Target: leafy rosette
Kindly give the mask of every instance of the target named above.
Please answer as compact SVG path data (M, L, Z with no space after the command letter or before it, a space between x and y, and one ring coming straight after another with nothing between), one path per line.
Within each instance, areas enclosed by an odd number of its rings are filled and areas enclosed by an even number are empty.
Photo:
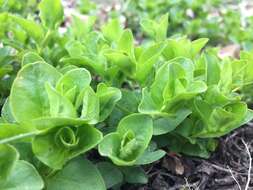
M143 154L147 148L151 139L153 131L153 125L151 117L143 114L132 114L127 116L122 119L118 125L116 132L110 133L104 137L99 146L99 153L103 156L109 157L113 162L115 164L121 166L127 166L134 165Z
M111 112L115 104L121 97L121 92L117 89L106 85L102 83L98 85L96 94L90 86L91 77L88 71L84 69L75 68L71 67L62 69L62 73L47 63L39 61L33 63L25 64L18 74L12 86L11 94L4 107L2 114L4 121L12 123L17 121L20 125L11 124L13 125L3 124L1 130L10 130L10 132L1 133L1 143L11 142L12 140L19 140L23 138L32 137L32 148L34 153L39 160L50 167L56 169L60 169L69 160L95 147L102 140L102 133L89 124L95 124L106 119Z
M57 126L47 131L35 136L32 142L32 148L34 153L40 161L54 169L61 169L66 162L71 159L93 148L101 141L102 137L102 133L93 127L88 125L76 126L71 126L66 125L62 126Z
M241 97L238 91L246 84L250 82L247 72L248 65L242 60L221 60L217 58L216 53L210 51L205 53L198 59L196 61L194 65L194 74L195 78L201 81L208 86L206 90L193 97L192 101L188 101L188 104L183 103L185 99L180 99L180 101L173 105L165 105L171 109L169 110L177 109L181 107L190 109L191 113L178 125L169 134L165 134L170 146L171 150L197 156L205 157L209 157L211 151L215 150L217 143L214 138L222 136L250 121L253 117L253 111L247 108L247 104L241 101ZM164 125L171 126L172 125L168 120Z
M153 83L150 87L145 87L142 92L142 98L141 102L139 106L139 112L152 115L154 119L154 134L157 135L164 134L173 130L192 112L191 107L191 103L194 98L207 90L206 84L202 81L194 77L194 66L193 62L189 59L185 58L176 58L166 63L159 68L156 75L155 79Z
M252 82L248 75L248 67L249 65L242 60L219 60L213 52L208 52L202 55L197 64L198 73L205 73L198 76L205 80L208 87L207 91L199 98L194 100L194 109L195 113L200 121L196 124L195 130L192 134L193 136L198 137L206 138L207 137L219 137L228 133L234 129L246 123L252 119L252 111L247 108L247 104L241 101L241 97L238 91L242 89L245 84ZM199 72L201 69L202 67L202 72Z
M40 62L31 63L24 66L19 72L13 84L10 96L10 108L15 120L20 123L24 123L27 121L33 121L39 125L42 126L46 118L59 118L70 119L74 122L79 123L83 123L96 124L96 123L104 120L111 112L115 104L121 97L121 92L117 89L106 85L102 83L98 85L96 94L90 86L91 78L90 74L86 69L69 67L62 70L62 73L47 63L39 61Z
M104 50L104 54L110 64L111 62L111 67L118 67L119 71L124 73L128 78L135 80L143 86L146 84L154 72L154 67L161 57L161 55L165 47L165 44L161 42L150 45L146 47L142 46L135 47L134 42L134 38L131 30L126 29L122 31L119 38L115 39L114 43L111 47ZM109 21L105 27L111 27L110 31L111 30L117 30L111 26ZM115 21L112 19L111 23Z

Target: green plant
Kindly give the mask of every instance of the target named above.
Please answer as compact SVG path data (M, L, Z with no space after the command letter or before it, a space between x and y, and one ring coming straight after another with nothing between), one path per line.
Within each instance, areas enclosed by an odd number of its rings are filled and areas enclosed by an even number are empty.
M29 14L33 14L34 13L37 6L37 4L36 0L18 0L20 1L14 0L0 0L0 12L8 11L8 12L20 14L20 15L25 16Z
M123 14L126 19L126 25L134 31L138 36L149 35L150 31L142 27L142 31L139 27L139 23L143 20L149 23L149 27L152 26L151 22L159 18L162 14L169 14L167 21L169 25L167 32L168 36L187 35L190 39L205 38L209 38L212 45L224 45L232 43L240 44L244 49L252 49L252 39L251 35L252 16L246 17L245 18L243 10L238 9L240 1L233 1L227 0L223 1L217 0L191 0L193 1L183 0L166 1L160 0L155 1L149 0L143 0L139 1L135 0L128 0L123 3L119 14Z
M251 53L243 53L240 60L226 59L220 60L215 49L203 49L209 39L203 38L191 41L185 37L166 38L168 15L164 15L158 22L148 20L142 21L142 27L149 31L152 39L145 43L137 43L131 30L123 28L118 19L112 19L98 29L92 29L96 18L90 17L85 23L79 17L73 17L73 21L66 33L60 35L58 28L63 19L63 10L59 0L43 0L40 4L40 23L8 13L1 13L1 25L12 26L13 36L2 28L3 50L10 49L16 51L13 57L10 52L0 55L3 63L12 65L8 71L4 70L1 80L10 75L14 77L10 92L5 94L5 102L1 110L0 129L0 186L2 190L14 186L23 189L75 189L100 190L119 187L124 183L147 183L147 177L141 165L152 163L160 159L169 151L207 158L217 145L217 139L253 119L253 113L242 100L240 92L253 80L251 73Z
M87 14L91 12L92 10L96 9L96 4L90 0L78 0L77 3L77 7L80 11L82 14Z

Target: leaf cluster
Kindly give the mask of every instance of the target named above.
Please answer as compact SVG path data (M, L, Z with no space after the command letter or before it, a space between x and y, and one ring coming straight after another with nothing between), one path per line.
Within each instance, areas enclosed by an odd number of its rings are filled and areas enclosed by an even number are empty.
M0 50L0 80L14 79L5 95L6 99L1 111L0 128L0 189L45 189L102 190L111 188L118 189L124 183L147 183L147 177L141 166L152 163L162 158L169 150L188 155L208 158L217 145L217 139L253 119L253 113L242 99L240 92L253 81L252 74L252 52L243 52L240 59L220 59L215 49L203 49L209 39L201 38L192 41L184 37L166 38L168 14L162 16L158 21L145 20L141 23L154 39L146 43L137 43L131 30L123 27L118 19L112 19L97 29L94 29L95 17L90 17L85 22L75 15L65 33L60 33L60 26L64 19L64 11L60 0L42 0L39 5L39 19L22 17L6 12L0 14L0 25L4 26L0 31L3 46Z

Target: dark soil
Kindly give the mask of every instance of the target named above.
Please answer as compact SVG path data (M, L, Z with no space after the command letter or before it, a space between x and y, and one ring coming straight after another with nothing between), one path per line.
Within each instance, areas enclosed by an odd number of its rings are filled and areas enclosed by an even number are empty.
M219 146L215 153L208 160L197 158L182 156L173 154L169 154L160 161L145 168L146 173L149 177L149 183L145 185L132 185L128 184L122 189L127 190L196 190L236 190L245 189L248 179L249 161L250 163L249 151L253 156L253 123L249 123L249 124L236 130L230 134L220 139ZM247 190L253 190L253 172L250 178L252 178L248 186ZM246 143L249 149L247 153ZM234 180L231 173L232 172L235 179ZM236 178L238 185L235 180Z

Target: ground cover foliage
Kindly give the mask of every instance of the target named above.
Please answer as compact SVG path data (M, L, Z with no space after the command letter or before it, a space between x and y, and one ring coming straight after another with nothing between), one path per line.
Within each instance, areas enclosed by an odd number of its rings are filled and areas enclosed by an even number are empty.
M30 190L49 189L97 190L126 188L126 183L134 184L132 188L137 188L136 184L148 184L142 188L162 188L157 183L163 183L164 168L171 168L163 163L180 162L176 155L191 156L197 158L208 159L217 148L221 137L250 122L253 117L253 111L247 106L251 101L251 85L253 81L253 51L241 51L239 58L227 57L221 59L218 55L218 49L208 46L209 38L190 39L185 36L176 36L168 37L169 13L165 14L155 19L143 18L140 25L147 35L144 40L137 40L136 33L123 25L119 18L111 18L105 23L97 26L95 16L90 16L86 20L74 15L70 24L65 27L64 9L60 0L43 0L37 4L32 2L35 7L21 4L17 7L12 4L5 4L0 14L0 92L1 96L0 139L0 189L25 189ZM191 183L200 183L200 188L209 188L201 183L208 183L208 177L201 180L192 180ZM164 188L171 188L177 180L172 176L173 183L166 183ZM182 180L179 182L175 188L182 188ZM150 175L154 170L162 173ZM175 174L185 174L179 169ZM63 24L66 31L60 31ZM196 169L198 175L203 171ZM209 173L214 175L214 171L210 169ZM31 14L26 13L31 9ZM234 184L235 180L229 181Z

